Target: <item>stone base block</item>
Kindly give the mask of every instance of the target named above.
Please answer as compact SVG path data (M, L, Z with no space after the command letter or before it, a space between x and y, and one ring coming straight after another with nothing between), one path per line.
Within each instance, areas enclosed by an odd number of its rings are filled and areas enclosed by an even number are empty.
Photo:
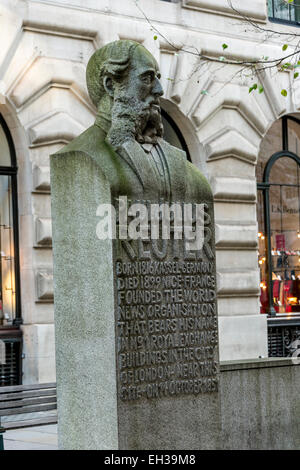
M34 324L32 325L25 325L22 327L23 333L23 351L25 355L23 362L23 384L41 383L50 382L55 382L56 378L55 369L55 352L54 329L54 324Z
M267 335L267 316L260 314L257 315L223 316L219 317L219 341L220 361L247 359L251 359L268 356Z

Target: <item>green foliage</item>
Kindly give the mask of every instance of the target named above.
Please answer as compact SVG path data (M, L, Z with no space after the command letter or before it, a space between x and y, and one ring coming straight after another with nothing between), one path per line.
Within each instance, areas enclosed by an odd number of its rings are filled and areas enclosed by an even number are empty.
M264 92L264 87L260 84L255 83L256 84L254 84L249 88L249 92L250 94L253 90L257 90L258 88L258 93L260 94Z
M253 84L249 89L249 93L250 93L254 90L256 90L258 86L257 83Z
M281 95L285 97L287 96L287 90L283 89L281 91Z

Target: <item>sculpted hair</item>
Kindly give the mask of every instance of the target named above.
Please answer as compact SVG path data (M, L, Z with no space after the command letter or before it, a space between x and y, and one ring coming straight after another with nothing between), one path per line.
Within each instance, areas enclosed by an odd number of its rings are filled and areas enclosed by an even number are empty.
M100 101L102 97L106 92L103 85L103 78L105 74L109 75L116 80L124 78L128 71L131 58L135 48L141 44L130 40L119 40L108 44L94 53L87 64L86 75L87 86L90 97L95 106L98 107Z

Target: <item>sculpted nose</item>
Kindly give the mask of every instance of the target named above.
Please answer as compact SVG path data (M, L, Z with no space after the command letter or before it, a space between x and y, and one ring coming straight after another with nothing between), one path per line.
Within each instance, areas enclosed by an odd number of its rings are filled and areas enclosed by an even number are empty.
M152 90L152 93L157 96L162 96L164 92L163 91L160 81L159 82L158 78L155 78L155 83Z

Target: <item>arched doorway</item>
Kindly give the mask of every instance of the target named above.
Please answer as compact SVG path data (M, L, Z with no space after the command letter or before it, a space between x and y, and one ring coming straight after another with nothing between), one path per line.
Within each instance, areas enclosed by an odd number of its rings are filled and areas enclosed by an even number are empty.
M300 119L295 116L284 116L272 126L263 143L257 167L257 181L258 253L258 260L261 281L260 312L268 315L269 337L269 356L291 356L298 348L297 344L300 330L300 159L298 155L300 151Z

